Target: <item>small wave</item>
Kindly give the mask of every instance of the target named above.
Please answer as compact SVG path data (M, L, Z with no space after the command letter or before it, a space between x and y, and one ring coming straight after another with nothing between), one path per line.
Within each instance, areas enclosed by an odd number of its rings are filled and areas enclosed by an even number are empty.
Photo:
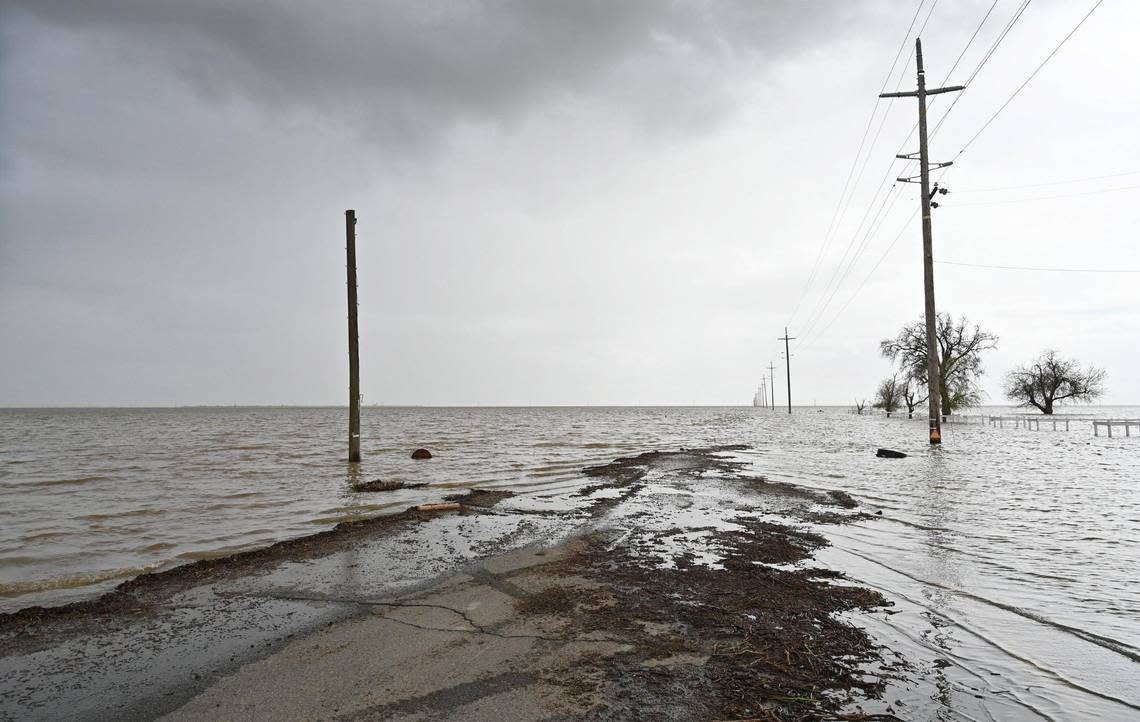
M42 557L28 556L0 556L0 567L9 566L21 566L38 563L43 561Z
M290 500L268 501L262 501L250 503L219 503L196 507L196 510L200 512L213 511L220 511L230 509L240 509L244 510L270 508L282 507L294 504L296 500L288 499Z
M120 512L112 512L108 513L83 515L75 518L87 521L102 521L112 519L145 516L152 516L164 514L167 510L144 508Z
M388 506L389 511L384 514L382 509L377 509L372 513L345 514L328 516L316 517L305 521L306 524L317 525L336 525L341 523L368 520L394 513L398 513L400 509L404 508L406 504L394 504Z
M111 477L103 475L92 475L67 479L57 479L37 480L22 482L15 485L18 486L28 486L32 487L43 486L73 486L83 485L95 481L105 480Z
M67 536L74 534L74 532L68 531L46 531L29 534L21 537L21 543L24 543Z
M72 575L61 577L5 583L0 583L0 597L10 598L38 592L84 587L115 579L126 577L132 577L152 571L160 567L163 563L154 563L141 566L109 570L87 574Z
M1125 657L1135 662L1140 662L1140 650L1125 642L1080 628L1058 622L1039 613L939 582L923 578L881 560L848 548L848 553L880 566L927 587L934 588L1003 610L1031 621L1069 634ZM970 630L988 641L992 641L982 633ZM959 626L965 626L958 620L954 620Z
M552 478L575 478L579 476L578 469L574 468L563 468L563 469L535 471L530 472L526 476L531 479Z
M261 548L266 545L259 543L251 543L249 544L226 547L210 550L192 551L179 554L176 558L186 560L197 561L213 559L231 556L243 552Z

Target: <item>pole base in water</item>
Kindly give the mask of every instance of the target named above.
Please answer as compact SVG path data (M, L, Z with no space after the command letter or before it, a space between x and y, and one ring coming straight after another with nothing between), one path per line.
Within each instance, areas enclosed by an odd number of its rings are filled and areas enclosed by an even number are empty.
M939 430L933 427L930 431L929 443L932 445L941 445L941 438Z

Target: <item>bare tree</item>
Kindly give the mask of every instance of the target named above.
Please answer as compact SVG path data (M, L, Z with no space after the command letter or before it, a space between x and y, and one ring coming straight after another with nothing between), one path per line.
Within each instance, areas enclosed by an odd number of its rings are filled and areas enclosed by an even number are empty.
M1064 401L1090 402L1104 394L1103 384L1106 374L1104 370L1091 367L1082 370L1076 361L1057 357L1056 351L1050 349L1043 352L1041 356L1030 364L1015 369L1007 374L1003 390L1006 396L1024 407L1034 406L1047 416L1053 414L1055 404Z
M877 389L875 399L871 407L884 410L888 418L895 411L899 409L901 398L901 388L896 378L892 377L882 381Z
M936 330L939 353L939 388L943 415L948 415L959 409L975 405L984 397L976 380L983 374L981 358L982 352L996 347L998 339L996 335L983 330L976 324L971 327L965 317L956 320L948 314L938 313ZM879 345L882 356L899 363L904 374L921 386L927 386L927 356L925 322L921 320L902 328L896 338L883 340Z
M866 400L855 400L855 410L858 415L862 415L866 405Z
M921 404L926 403L927 396L919 396L919 387L913 380L907 377L901 393L903 401L907 409L908 419L912 419L915 409Z

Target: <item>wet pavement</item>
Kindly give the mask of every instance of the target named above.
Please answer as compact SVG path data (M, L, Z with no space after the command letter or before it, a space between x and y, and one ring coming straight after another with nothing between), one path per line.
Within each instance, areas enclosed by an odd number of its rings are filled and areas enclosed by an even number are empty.
M67 609L9 615L0 626L1 716L6 719L150 720L173 712L205 693L214 701L251 664L268 661L303 641L344 626L375 620L378 607L390 625L393 600L405 600L449 578L516 597L520 590L499 575L509 571L510 553L540 555L575 535L603 534L608 552L628 554L646 569L676 570L678 564L721 570L720 534L741 532L742 527L731 519L743 514L755 520L820 506L775 485L762 495L738 482L735 469L723 465L714 454L659 455L586 477L575 489L542 496L468 496L460 512L431 515L415 513L357 524L310 542L287 542L278 550L185 567L128 585L109 598ZM367 694L359 700L339 700L337 709L382 704ZM468 624L447 614L425 626ZM410 714L419 708L410 703L400 708Z

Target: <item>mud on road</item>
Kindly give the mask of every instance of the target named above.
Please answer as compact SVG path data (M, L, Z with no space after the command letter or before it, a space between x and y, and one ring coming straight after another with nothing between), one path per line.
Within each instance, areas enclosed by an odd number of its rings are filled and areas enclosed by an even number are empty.
M736 447L643 454L585 470L583 488L556 498L514 498L500 492L475 492L461 499L461 513L438 516L413 513L348 526L246 555L186 567L128 583L106 598L58 610L31 610L0 618L4 701L0 715L15 718L256 719L675 720L706 719L801 720L892 718L861 714L859 702L880 694L886 669L871 640L845 613L882 608L888 603L874 592L845 584L839 571L813 568L811 554L827 542L818 530L860 516L857 501L766 481L732 459Z

